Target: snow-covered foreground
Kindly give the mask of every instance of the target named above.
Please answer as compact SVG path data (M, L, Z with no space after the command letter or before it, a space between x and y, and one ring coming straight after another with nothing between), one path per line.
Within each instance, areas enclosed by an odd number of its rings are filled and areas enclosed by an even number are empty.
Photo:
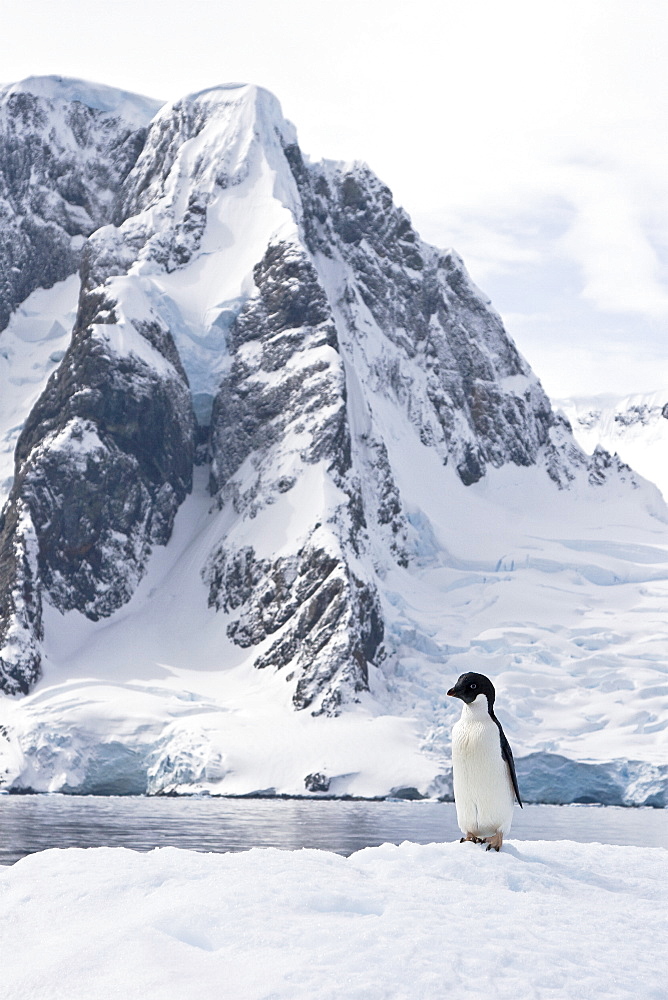
M222 1000L344 1000L433 1000L444 997L548 998L665 998L665 970L668 957L668 851L658 849L537 841L510 843L499 856L468 844L390 845L364 850L347 858L320 851L253 850L239 854L201 854L169 848L142 854L123 849L51 850L26 858L0 873L0 940L3 995L16 1000L135 1000L185 1000L207 998Z

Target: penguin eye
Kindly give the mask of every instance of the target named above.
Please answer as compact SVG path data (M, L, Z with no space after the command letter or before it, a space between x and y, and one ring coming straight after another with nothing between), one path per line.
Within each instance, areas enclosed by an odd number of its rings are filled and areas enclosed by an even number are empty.
M477 688L477 684L474 682L472 682L468 685L469 689L469 690L473 690Z

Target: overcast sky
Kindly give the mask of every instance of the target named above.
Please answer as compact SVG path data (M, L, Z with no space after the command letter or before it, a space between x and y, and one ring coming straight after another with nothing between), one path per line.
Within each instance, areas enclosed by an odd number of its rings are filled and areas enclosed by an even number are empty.
M463 256L474 279L491 297L515 340L551 394L668 390L668 5L665 0L371 0L91 0L0 0L0 79L10 83L38 73L81 77L168 100L223 82L255 82L273 91L297 128L302 149L313 158L364 159L391 188L425 239L440 246L454 246Z

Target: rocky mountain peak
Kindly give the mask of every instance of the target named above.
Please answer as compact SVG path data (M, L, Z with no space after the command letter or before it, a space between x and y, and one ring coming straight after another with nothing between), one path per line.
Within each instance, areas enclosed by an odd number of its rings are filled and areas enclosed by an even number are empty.
M240 185L256 167L259 149L277 170L276 153L282 146L297 142L295 130L283 117L279 103L273 95L259 87L242 84L216 87L192 94L162 108L152 122L144 149L126 186L119 218L127 219L158 205L181 221L191 206L185 194L196 192L199 205L214 199L218 191Z
M48 288L77 270L84 238L114 217L116 199L123 182L133 166L142 147L148 123L160 104L113 89L59 77L33 77L0 89L0 331L5 328L13 310L37 287Z

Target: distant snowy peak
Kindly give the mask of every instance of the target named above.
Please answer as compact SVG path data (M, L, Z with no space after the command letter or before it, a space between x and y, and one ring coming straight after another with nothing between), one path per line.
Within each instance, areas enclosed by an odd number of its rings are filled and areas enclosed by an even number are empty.
M615 435L624 436L627 431L632 429L636 431L644 427L664 427L660 423L661 418L668 420L668 389L651 393L643 393L631 394L623 397L607 394L590 397L577 397L555 400L554 404L568 415L573 415L576 428L583 432L596 429L597 433L610 437Z
M657 484L668 499L668 389L652 393L634 394L623 397L606 395L555 400L554 405L562 411L570 422L576 439L586 452L591 453L598 446L618 455L625 462L647 479Z
M16 83L0 86L0 103L15 94L29 94L46 100L53 105L79 103L93 110L119 117L137 127L145 126L158 111L164 102L109 86L73 78L51 75L47 76L32 76Z

